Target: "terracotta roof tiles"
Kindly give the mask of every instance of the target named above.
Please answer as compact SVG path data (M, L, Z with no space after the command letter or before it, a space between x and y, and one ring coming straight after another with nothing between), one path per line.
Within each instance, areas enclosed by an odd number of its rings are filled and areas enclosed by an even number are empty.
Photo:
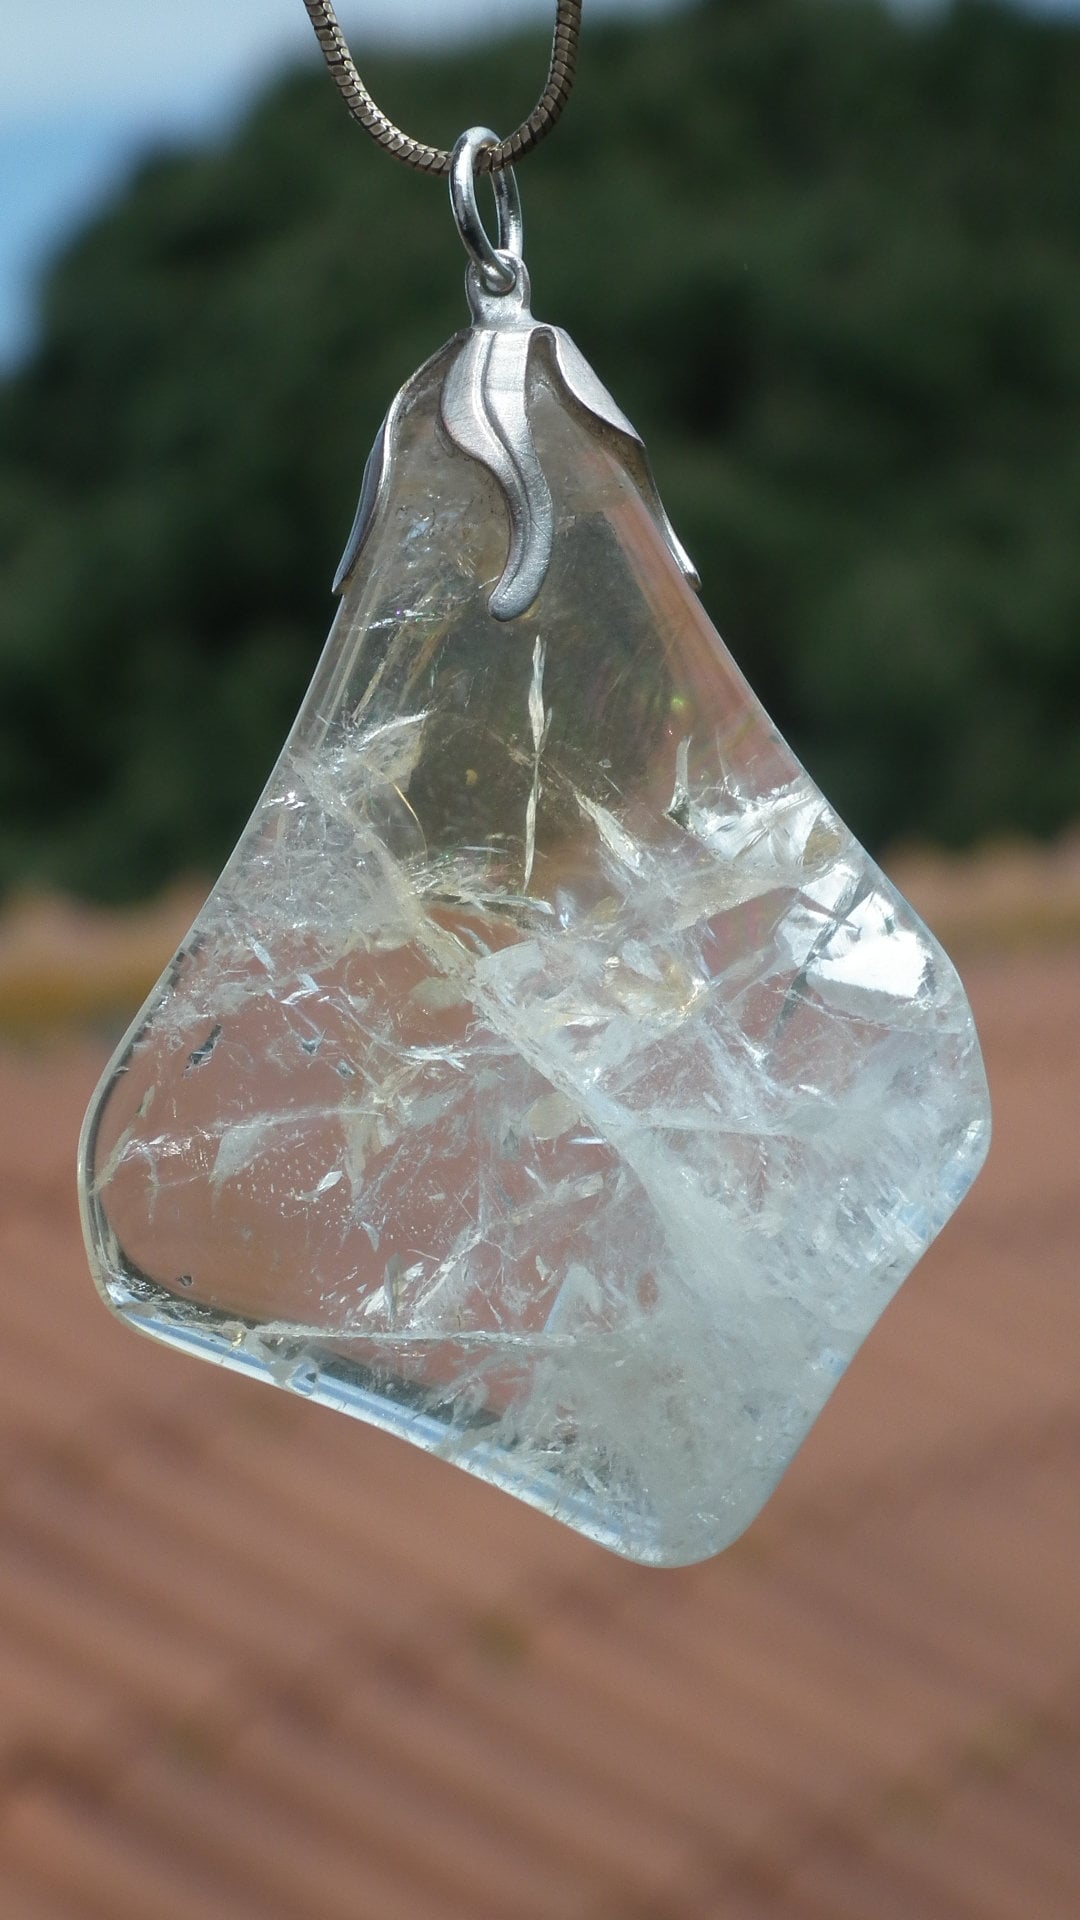
M1067 947L969 965L997 1102L997 1144L983 1182L880 1324L768 1509L744 1540L714 1563L663 1575L631 1566L389 1437L153 1347L109 1320L84 1271L71 1188L72 1142L102 1051L88 1042L0 1054L0 1913L4 1920L962 1920L1074 1920L1080 1909L1080 1428L1075 1148L1080 1047L1080 951Z

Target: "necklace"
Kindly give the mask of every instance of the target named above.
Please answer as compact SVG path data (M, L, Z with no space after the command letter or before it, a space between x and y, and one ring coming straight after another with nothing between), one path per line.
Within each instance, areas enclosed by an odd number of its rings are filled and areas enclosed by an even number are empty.
M338 579L342 606L291 735L223 877L105 1073L85 1124L79 1175L90 1264L107 1303L142 1331L400 1433L637 1560L670 1566L716 1553L753 1519L884 1305L971 1185L989 1142L987 1091L972 1016L956 973L938 945L845 828L779 736L700 608L695 573L665 515L640 438L567 335L532 316L514 160L554 125L572 86L580 4L560 0L549 82L535 112L508 140L474 127L446 154L394 129L363 87L329 4L304 0L346 104L382 145L413 166L449 176L452 212L466 251L470 325L422 367L395 397L372 452ZM484 172L494 187L494 239L477 206Z

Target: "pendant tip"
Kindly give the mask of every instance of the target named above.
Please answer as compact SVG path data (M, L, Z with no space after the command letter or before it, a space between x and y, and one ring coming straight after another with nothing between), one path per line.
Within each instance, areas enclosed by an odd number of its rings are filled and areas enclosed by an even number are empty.
M332 592L339 595L342 591L356 563L370 529L383 480L386 461L387 431L390 421L389 413L380 429L365 465L358 504L347 542L332 583Z
M689 585L695 593L700 593L702 584L700 573L682 545L676 541L674 548L675 556Z
M537 597L536 593L524 591L512 583L505 590L501 585L494 590L489 599L488 609L493 618L503 623L507 623L525 615L534 604Z

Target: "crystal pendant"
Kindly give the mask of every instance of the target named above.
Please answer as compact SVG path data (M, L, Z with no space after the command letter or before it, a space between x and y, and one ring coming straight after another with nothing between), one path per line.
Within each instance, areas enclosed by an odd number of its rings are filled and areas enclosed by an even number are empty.
M988 1146L988 1095L970 1008L946 955L836 817L768 720L701 609L630 428L563 336L530 320L521 268L511 295L487 293L470 270L476 320L399 394L370 464L337 620L290 739L223 878L108 1069L86 1121L81 1171L87 1245L103 1297L134 1327L402 1434L642 1562L679 1565L717 1552L753 1519L881 1310L968 1189Z

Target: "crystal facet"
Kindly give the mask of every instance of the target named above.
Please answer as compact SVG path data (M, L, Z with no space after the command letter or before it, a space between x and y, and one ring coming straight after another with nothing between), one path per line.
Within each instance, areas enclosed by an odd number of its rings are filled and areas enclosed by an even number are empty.
M574 404L544 353L528 360L528 419L555 513L551 558L535 604L516 620L495 619L488 603L507 563L507 505L490 471L450 442L439 416L449 348L403 390L379 456L380 484L331 637L292 735L227 870L103 1080L84 1130L82 1199L93 1267L107 1301L141 1329L389 1428L524 1498L626 1555L659 1565L695 1561L724 1547L756 1514L873 1322L970 1185L988 1146L988 1105L975 1028L955 971L933 939L832 812L769 721L703 614L613 429Z

